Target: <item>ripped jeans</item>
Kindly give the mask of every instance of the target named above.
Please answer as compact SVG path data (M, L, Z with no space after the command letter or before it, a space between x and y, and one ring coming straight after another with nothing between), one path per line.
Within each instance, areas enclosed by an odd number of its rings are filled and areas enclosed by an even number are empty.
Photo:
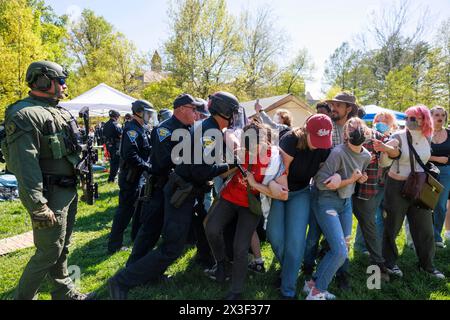
M330 250L321 261L313 278L316 279L316 288L322 292L327 291L330 284L337 271L345 262L348 258L348 247L351 239L352 229L352 210L348 210L351 205L351 198L347 199L340 199L336 191L319 191L319 194L316 213L315 211L317 221L330 247Z

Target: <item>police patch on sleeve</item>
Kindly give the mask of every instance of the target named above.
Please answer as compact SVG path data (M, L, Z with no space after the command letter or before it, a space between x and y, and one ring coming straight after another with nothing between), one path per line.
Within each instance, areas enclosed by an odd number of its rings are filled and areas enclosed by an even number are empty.
M202 140L203 151L205 156L210 156L214 149L215 149L216 143L215 139L212 137L203 137Z
M127 132L127 134L131 142L131 143L135 143L136 140L138 136L138 133L136 131L132 130L131 130Z
M160 142L164 141L164 140L172 135L172 133L166 128L165 128L162 127L157 129L157 132L159 139Z

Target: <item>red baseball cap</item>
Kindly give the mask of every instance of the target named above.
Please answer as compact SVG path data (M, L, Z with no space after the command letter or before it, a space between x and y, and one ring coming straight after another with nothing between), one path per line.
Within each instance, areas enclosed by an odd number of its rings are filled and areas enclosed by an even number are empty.
M330 149L332 146L332 137L333 125L332 121L330 117L324 114L318 114L311 117L307 120L306 129L310 137L311 143L314 148L321 149Z

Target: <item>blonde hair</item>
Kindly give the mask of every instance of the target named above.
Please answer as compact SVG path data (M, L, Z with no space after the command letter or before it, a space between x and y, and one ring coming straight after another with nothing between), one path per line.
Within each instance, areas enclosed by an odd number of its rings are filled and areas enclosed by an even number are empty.
M391 133L393 131L397 131L398 129L398 127L395 115L392 112L388 111L381 111L375 115L373 123L374 124L381 122L380 118L384 118L384 122L389 125Z
M346 143L349 139L350 133L357 130L361 128L363 129L365 136L370 135L370 130L367 126L365 122L361 119L357 117L353 117L348 120L344 126L343 131L344 129L344 135Z
M437 111L443 111L445 115L445 125L448 121L448 114L447 110L443 107L441 106L436 106L432 108L430 112L431 112L431 115L435 115L433 114Z

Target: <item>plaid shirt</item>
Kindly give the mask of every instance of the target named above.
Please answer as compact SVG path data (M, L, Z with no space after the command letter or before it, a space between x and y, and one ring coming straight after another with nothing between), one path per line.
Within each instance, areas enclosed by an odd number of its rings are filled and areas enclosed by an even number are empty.
M369 200L373 197L378 194L378 186L384 186L384 174L385 170L379 165L380 158L380 154L374 150L373 142L371 141L363 145L372 155L372 159L366 170L368 177L367 183L360 184L356 195L358 199L365 200ZM373 130L373 138L380 140L385 144L389 139L389 137L384 136L377 132Z
M333 148L344 143L344 136L343 127L338 125L333 121L332 141L332 146Z

